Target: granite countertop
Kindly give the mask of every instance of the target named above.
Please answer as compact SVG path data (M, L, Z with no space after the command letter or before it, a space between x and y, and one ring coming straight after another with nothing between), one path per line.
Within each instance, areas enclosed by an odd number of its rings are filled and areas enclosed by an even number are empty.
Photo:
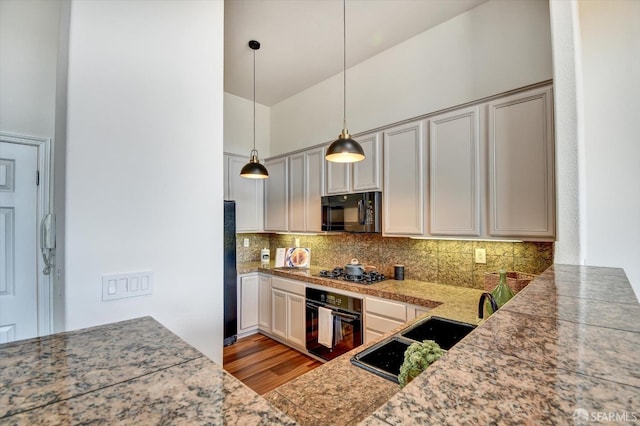
M420 424L586 424L590 421L615 419L636 423L640 418L640 306L622 269L561 265L553 265L484 323L364 421L364 425Z
M398 385L351 364L350 358L376 342L372 342L361 346L263 395L265 399L303 425L345 425L356 424L366 418L385 403L401 389ZM359 284L318 277L319 271L324 268L313 267L307 270L301 270L286 268L262 268L256 263L238 265L238 273L262 272L355 293L389 299L431 308L427 315L434 315L475 324L481 321L477 318L477 306L481 290L437 284L413 280L396 281L392 279L372 284ZM390 335L409 325L405 324L385 335Z
M482 321L477 318L477 305L479 298L483 291L477 289L453 286L414 280L398 281L391 279L371 284L360 284L319 277L320 270L331 268L312 267L308 269L280 268L273 268L273 261L268 269L261 266L260 262L246 262L238 265L237 270L239 274L258 272L266 273L276 276L298 280L312 284L324 286L359 294L400 301L406 303L430 308L429 315L436 315L476 325Z
M555 264L401 391L392 383L350 365L349 357L363 347L337 358L262 397L259 396L151 318L147 317L81 330L0 345L0 424L84 424L88 423L133 424L296 424L326 424L401 425L413 424L586 424L590 421L638 422L640 413L640 307L622 269L559 265ZM447 305L455 303L455 297L429 312L445 316ZM452 316L466 317L465 307L451 309ZM417 297L409 289L398 298Z
M634 422L640 421L640 314L640 306L622 269L563 265L553 265L503 307L402 390L392 383L351 365L348 358L366 347L362 346L266 394L265 398L301 424L387 425L424 424L584 424L591 420L605 421L612 418ZM336 288L390 298L384 294L398 289L395 299L417 304L439 302L427 315L437 315L467 322L478 322L476 309L480 291L467 289L447 293L446 287L435 284L390 281L372 285L346 288L343 282L314 278L315 271L285 271L276 269L268 272L323 285L328 281L335 281ZM431 288L435 293L421 292Z
M86 329L0 345L0 424L33 424L60 425L97 423L108 424L296 424L292 420L207 358L150 317L145 317Z

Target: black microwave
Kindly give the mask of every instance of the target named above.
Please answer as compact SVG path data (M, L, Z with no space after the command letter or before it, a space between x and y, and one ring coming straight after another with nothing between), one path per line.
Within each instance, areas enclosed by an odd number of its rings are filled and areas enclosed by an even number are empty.
M323 196L321 201L322 209L322 231L340 231L358 233L381 233L381 192L365 192L363 193L357 193L328 196Z

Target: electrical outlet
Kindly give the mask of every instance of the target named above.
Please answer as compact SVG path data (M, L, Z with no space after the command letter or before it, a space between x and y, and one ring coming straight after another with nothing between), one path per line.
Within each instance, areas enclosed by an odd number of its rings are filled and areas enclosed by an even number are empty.
M475 248L475 263L487 264L486 263L486 249L481 248L477 248L476 250Z
M249 247L249 238L244 238L243 242L243 246L246 248Z
M294 246L296 247L300 247L300 238L294 238Z

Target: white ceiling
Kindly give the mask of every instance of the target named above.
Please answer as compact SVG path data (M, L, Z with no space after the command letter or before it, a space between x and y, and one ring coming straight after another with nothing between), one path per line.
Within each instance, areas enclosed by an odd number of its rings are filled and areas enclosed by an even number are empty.
M248 46L249 40L254 39L260 42L262 46L256 53L256 99L258 103L270 106L326 79L341 72L343 59L343 4L342 0L225 0L225 91L249 100L253 100L253 52ZM488 0L347 0L346 7L347 69L379 53Z

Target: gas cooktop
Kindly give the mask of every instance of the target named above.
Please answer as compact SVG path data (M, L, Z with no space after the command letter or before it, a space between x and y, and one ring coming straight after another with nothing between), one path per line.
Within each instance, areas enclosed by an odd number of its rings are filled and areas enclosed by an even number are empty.
M364 284L371 284L377 282L383 281L386 279L384 274L380 273L376 271L365 272L361 274L357 275L347 274L343 267L337 267L332 270L321 270L318 276L325 278L330 278L345 281Z

